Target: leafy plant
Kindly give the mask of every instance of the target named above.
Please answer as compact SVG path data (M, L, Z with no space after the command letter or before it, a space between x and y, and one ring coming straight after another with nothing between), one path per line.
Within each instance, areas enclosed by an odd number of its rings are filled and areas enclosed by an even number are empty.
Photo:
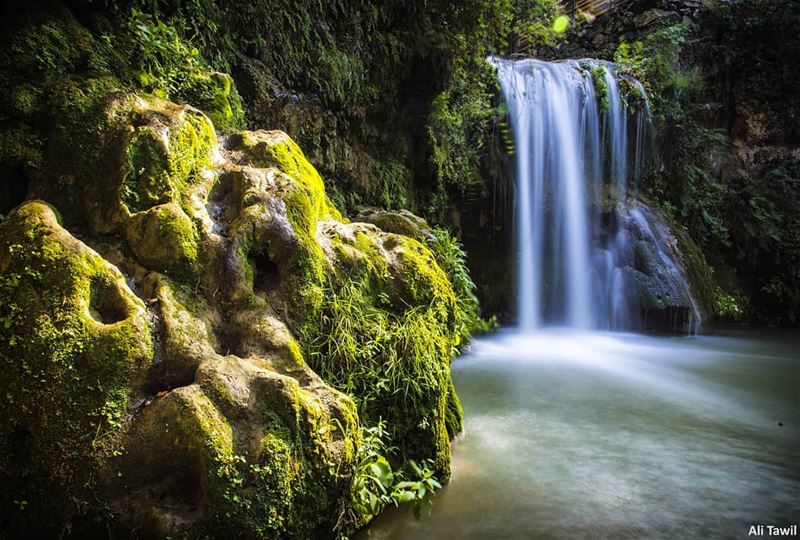
M632 75L642 83L650 96L653 106L653 112L663 120L667 120L671 117L680 114L680 105L678 101L682 92L688 88L699 83L697 75L693 71L684 69L680 61L680 52L691 31L688 25L682 23L661 28L650 34L643 41L621 42L613 58L618 64L620 73Z
M392 493L392 499L396 504L411 503L415 518L419 519L423 508L430 514L432 509L435 492L442 487L432 471L432 461L426 460L422 465L418 465L414 460L409 460L409 466L413 474L410 480L403 480L397 483Z
M715 310L718 316L725 318L738 319L744 314L743 299L738 295L733 295L725 293L720 287L716 287L714 296Z
M388 435L385 431L385 423L380 419L377 424L371 427L361 426L359 431L361 442L358 454L358 460L351 485L351 497L354 508L361 515L376 515L388 504L393 502L391 494L395 479L391 466L385 456L391 453L397 449L388 446L386 441Z
M427 330L428 326L442 324L420 307L407 309L400 318L392 315L386 310L374 304L385 299L385 295L376 294L374 299L356 282L349 282L335 290L327 290L322 319L323 327L316 339L306 338L310 342L309 363L327 380L343 391L357 398L361 414L367 414L387 395L398 396L412 403L431 391L438 391L439 383L434 365L427 365L428 360L439 351L448 351L445 355L449 359L449 343L443 332Z
M433 503L433 495L442 486L433 474L431 462L423 462L422 466L411 460L407 463L411 473L407 480L402 471L393 471L387 457L398 449L388 446L388 435L383 421L379 420L375 426L369 427L364 426L360 427L361 445L359 449L358 460L351 485L351 498L355 511L364 516L378 515L387 505L411 504L415 517L419 520L423 507L430 513Z
M458 240L445 229L436 228L432 232L432 236L425 238L425 242L435 255L437 261L449 278L457 298L459 309L456 318L456 327L459 338L457 345L467 342L472 334L489 332L496 324L495 318L485 319L481 317L479 301L475 293L476 287L469 273L466 260L466 253Z
M189 45L174 26L166 24L152 15L132 8L127 24L127 28L132 38L132 47L136 65L139 70L139 83L144 88L167 97L175 95L189 80L191 76L208 68L197 48Z

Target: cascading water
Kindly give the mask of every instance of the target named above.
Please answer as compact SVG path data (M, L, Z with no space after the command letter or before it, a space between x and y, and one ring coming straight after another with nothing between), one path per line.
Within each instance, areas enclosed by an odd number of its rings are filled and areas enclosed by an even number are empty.
M635 79L617 77L612 63L591 60L548 62L531 59L512 61L492 58L502 87L515 140L517 216L516 225L519 255L518 312L520 330L528 332L548 324L588 329L633 329L640 326L640 287L644 280L637 269L636 253L642 253L630 240L635 233L656 250L658 262L668 269L658 274L669 282L665 287L665 296L691 297L687 283L662 241L647 236L641 212L633 212L629 184L637 188L649 111L644 87ZM694 300L688 302L691 309L675 324L690 332L695 331L700 318ZM621 84L625 84L637 101L623 95ZM632 145L627 133L633 131Z

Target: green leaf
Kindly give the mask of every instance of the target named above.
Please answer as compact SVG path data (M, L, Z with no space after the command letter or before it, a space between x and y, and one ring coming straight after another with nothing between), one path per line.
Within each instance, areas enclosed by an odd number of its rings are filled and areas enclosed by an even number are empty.
M410 502L415 499L414 493L410 491L398 491L393 494L393 498L397 503L402 504Z

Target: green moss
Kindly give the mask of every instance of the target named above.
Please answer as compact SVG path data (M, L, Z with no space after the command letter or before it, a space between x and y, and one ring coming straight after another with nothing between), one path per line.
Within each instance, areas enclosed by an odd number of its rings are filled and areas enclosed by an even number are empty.
M123 164L123 178L121 188L121 199L131 213L149 209L156 205L165 203L172 198L172 187L170 182L168 152L158 131L153 126L145 126L135 131L125 150L125 160Z
M364 224L343 224L326 196L322 179L287 135L279 132L247 132L230 137L229 149L240 154L243 163L278 168L287 178L276 177L285 207L285 214L294 234L291 260L285 262L290 270L282 270L280 288L288 303L288 314L311 367L327 381L354 398L364 420L374 423L384 417L393 439L401 450L396 459L401 463L409 459L434 459L436 471L449 472L449 439L445 417L448 406L449 364L461 339L459 304L449 279L430 250L416 239L382 232ZM243 255L261 242L254 238L239 242ZM460 414L457 406L451 406L450 428L457 429Z
M43 94L42 90L28 83L23 83L14 87L11 91L11 107L14 112L24 117L29 117L38 111L42 103Z
M717 315L715 301L715 284L712 270L709 265L703 252L685 230L676 222L668 216L661 214L662 218L668 223L677 240L676 250L682 261L687 277L692 296L696 301L700 314L704 321L712 319Z
M457 301L454 317L458 331L458 345L466 344L473 334L488 331L494 324L493 319L484 320L481 316L479 301L475 293L476 287L470 276L466 263L466 255L460 243L445 229L431 228L426 221L406 210L391 211L362 207L357 219L374 224L384 231L411 237L422 242L430 250L439 266L445 273L453 288ZM371 260L380 259L380 257L375 257Z
M351 272L330 280L320 319L321 325L314 334L304 336L309 350L308 363L327 380L356 399L363 420L374 423L383 417L392 439L401 448L397 460L434 458L437 470L446 474L449 469L449 445L445 420L449 366L455 341L451 317L455 300L448 281L427 250L411 239L404 239L409 245L395 248L397 267L404 273L393 276L373 272L380 267L363 265L361 273Z
M413 172L401 163L396 161L379 162L374 174L376 178L376 187L379 187L380 191L376 198L384 208L402 208L408 206L411 198L411 193L413 190Z
M191 276L196 272L199 259L199 241L198 234L191 220L178 205L171 203L154 207L144 212L139 212L132 217L126 231L128 245L142 264L150 269L168 272L183 276Z
M306 158L296 143L285 133L278 131L241 132L232 137L229 143L235 148L244 152L246 160L260 167L274 166L292 178L297 184L297 204L304 206L297 209L295 218L304 220L300 225L306 226L308 231L312 231L317 219L334 219L341 220L342 216L326 195L323 180L317 171Z
M342 220L341 215L327 196L322 179L314 167L310 164L294 141L283 132L275 131L241 132L231 136L228 143L231 148L242 153L245 161L259 167L275 167L288 176L290 180L281 197L286 207L286 215L292 227L298 244L293 263L294 271L287 274L281 283L281 289L290 303L291 315L298 329L318 318L319 311L323 298L324 278L328 264L324 254L317 240L317 225L322 220Z
M266 538L278 537L295 538L309 538L327 534L334 527L335 511L331 504L346 486L326 460L324 449L334 427L319 423L322 418L321 411L295 400L296 408L290 418L276 415L272 406L266 412L265 436L260 440L260 455L254 462L242 468L241 474L252 487L241 491L240 501L233 493L229 498L235 505L234 516L253 537Z
M374 231L360 225L355 224L349 227L339 225L326 229L325 234L329 249L333 252L333 271L335 275L334 281L341 279L349 279L353 280L364 279L370 280L372 279L383 280L389 276L389 265L384 254L381 239L375 235Z
M10 167L25 166L26 174L32 179L31 194L57 204L70 224L88 224L93 232L118 232L123 217L117 198L132 212L144 210L180 194L210 162L210 147L216 144L213 127L199 112L164 105L153 98L137 101L132 95L136 86L131 67L121 52L130 53L131 44L121 29L106 25L104 31L110 33L99 36L80 23L71 12L58 3L34 9L23 9L12 22L0 55L0 66L5 74L0 85L6 116L26 123L18 129L4 129L0 135L0 165ZM236 91L219 78L221 86L233 97ZM152 123L154 112L162 116L156 123ZM119 32L118 38L112 46L114 32ZM131 145L120 149L129 140ZM142 121L146 115L151 121Z
M91 76L108 75L107 64L101 57L115 56L114 51L95 40L89 30L80 24L64 6L59 4L49 4L26 7L24 5L12 22L13 32L8 34L8 44L0 54L0 63L5 71L19 74L21 79L29 82L33 80L48 82L86 67L91 71Z
M628 106L642 109L645 103L646 103L647 97L644 90L644 87L634 83L630 78L621 78L619 81L620 92L622 97Z
M105 454L113 449L114 433L125 421L131 387L135 388L152 356L149 324L143 304L129 291L121 274L97 255L62 229L53 210L40 202L25 203L0 225L0 322L5 330L0 335L0 358L4 375L0 382L0 404L5 412L0 421L0 450L5 465L0 474L6 488L0 496L4 516L14 516L19 531L57 534L94 494L95 476ZM14 499L38 502L24 513L13 504ZM14 439L23 446L8 445Z
M241 100L231 77L223 73L212 73L201 72L192 75L181 89L180 99L184 99L189 103L201 110L210 118L216 128L221 130L242 129L244 122L244 112Z
M193 109L179 106L151 97L138 96L121 90L116 79L86 81L80 84L68 83L51 95L51 106L60 120L55 125L44 154L43 167L45 175L36 175L32 190L34 195L52 201L62 209L69 223L87 223L94 233L122 232L131 214L168 202L174 202L190 209L189 195L192 188L202 180L204 171L211 166L213 148L218 144L213 128L205 116Z
M295 379L258 369L246 360L227 358L218 366L205 365L199 376L200 386L217 403L228 418L239 418L244 414L257 416L260 420L257 429L239 429L232 458L226 462L215 461L208 481L212 491L221 494L200 529L216 537L234 527L248 537L261 538L312 538L327 534L334 528L336 518L335 503L346 490L348 481L344 471L349 471L355 458L357 420L353 404L343 396L335 401L321 401L307 388L302 388ZM252 393L243 395L236 381L251 380Z
M390 242L396 245L395 252L401 264L399 277L402 284L402 298L411 306L423 305L432 307L451 317L449 327L451 328L455 316L456 300L450 281L441 269L431 251L418 241L410 238L398 235L391 238Z
M384 231L402 235L421 240L423 229L429 229L426 223L419 224L409 217L400 213L395 213L385 212L377 215L369 221Z
M42 155L43 143L36 133L29 128L23 126L18 128L13 128L0 131L0 163L12 168L20 166L26 167L30 169L34 169L42 165Z
M234 432L230 423L198 385L189 385L171 391L145 408L126 436L125 452L115 459L111 468L113 489L125 503L124 513L121 517L123 523L128 519L134 519L133 527L154 537L166 530L175 530L170 518L183 510L183 504L201 504L224 511L229 485L236 477L239 460L236 454ZM149 491L154 482L162 486L162 500L152 501ZM205 511L203 523L213 522L214 516Z
M197 111L186 107L180 113L175 124L169 132L169 155L170 169L173 183L178 190L182 192L181 188L186 185L195 183L199 180L204 169L210 166L212 157L212 150L217 144L216 135L212 125L206 117Z
M208 118L195 109L180 106L152 97L137 97L131 109L128 123L141 126L134 129L124 147L124 157L119 188L119 197L131 213L151 208L156 205L171 201L190 207L187 200L191 187L202 180L203 172L211 166L213 149L217 144L216 134Z
M605 79L606 72L604 67L600 66L596 66L591 68L590 72L592 79L600 112L607 112L610 106L610 100L608 90L608 86Z
M103 228L113 227L120 219L114 214L118 209L116 183L119 174L119 158L113 142L125 130L126 112L131 105L131 97L121 93L118 79L102 78L76 82L66 79L54 84L48 99L49 114L58 119L48 133L41 170L33 177L32 190L35 196L48 200L57 206L69 223L84 222Z
M455 389L451 378L449 384L447 398L447 402L445 414L445 424L449 437L453 438L463 431L463 411L460 400L455 391Z

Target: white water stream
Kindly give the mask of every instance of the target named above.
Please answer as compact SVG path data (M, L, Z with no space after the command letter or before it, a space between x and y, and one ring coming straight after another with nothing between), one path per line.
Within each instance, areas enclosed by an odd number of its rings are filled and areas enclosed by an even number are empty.
M629 282L632 272L624 270L633 265L634 252L629 229L622 225L636 218L630 211L629 184L636 185L640 171L649 110L641 84L627 77L624 82L640 97L634 107L634 98L624 96L613 64L591 60L548 62L530 59L518 61L490 59L497 69L515 140L518 266L518 316L520 329L526 333L549 324L584 329L635 329L640 312L636 290ZM685 296L691 297L688 285L680 271L668 276ZM659 261L666 260L671 268L679 268L667 250L655 243ZM700 314L692 300L691 328L695 329ZM602 88L594 86L599 78Z

